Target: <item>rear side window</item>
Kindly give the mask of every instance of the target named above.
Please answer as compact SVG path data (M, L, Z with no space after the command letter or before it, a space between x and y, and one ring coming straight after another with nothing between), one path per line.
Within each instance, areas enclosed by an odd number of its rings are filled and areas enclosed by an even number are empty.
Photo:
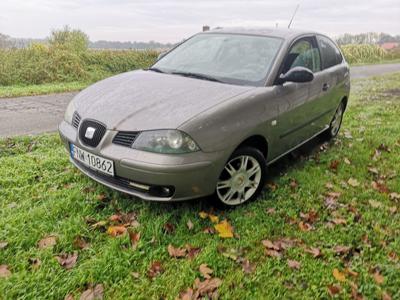
M341 63L343 59L341 54L339 50L335 44L329 39L325 37L321 36L317 37L321 53L323 68L325 69L336 65Z

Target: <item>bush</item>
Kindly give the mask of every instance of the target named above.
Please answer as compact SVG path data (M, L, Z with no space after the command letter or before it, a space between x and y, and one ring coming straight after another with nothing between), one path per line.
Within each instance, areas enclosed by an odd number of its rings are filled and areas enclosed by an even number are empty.
M136 69L149 67L155 60L157 56L157 51L138 51L134 50L120 51L108 51L99 50L73 51L67 47L49 46L42 44L34 44L24 49L0 49L0 85L23 85L61 82L84 81L95 81L111 75Z
M340 46L345 57L347 62L351 64L364 63L372 63L381 61L389 58L387 52L382 48L376 45L368 44L351 44L347 45Z

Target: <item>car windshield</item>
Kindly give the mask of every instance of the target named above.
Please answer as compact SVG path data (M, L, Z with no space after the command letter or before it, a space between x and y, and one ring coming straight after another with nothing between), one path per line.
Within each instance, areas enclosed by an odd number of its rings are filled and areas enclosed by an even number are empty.
M259 86L263 86L273 61L280 48L283 39L273 37L259 36L251 35L227 34L207 33L209 34L198 34L183 43L170 52L153 65L152 69L159 72L172 73L179 75L233 84Z

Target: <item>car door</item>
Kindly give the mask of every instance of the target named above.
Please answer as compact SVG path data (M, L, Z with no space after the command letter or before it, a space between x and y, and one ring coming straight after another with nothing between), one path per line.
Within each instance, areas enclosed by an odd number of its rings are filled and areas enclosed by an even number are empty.
M343 86L347 84L349 73L348 65L344 62L343 57L340 51L333 41L326 37L318 34L317 39L321 55L324 79L323 82L325 96L319 104L321 112L326 112L326 114L322 120L324 126L328 127L331 121L333 115L343 97Z
M274 87L276 95L280 100L279 133L279 142L285 150L289 150L309 138L319 130L319 127L315 125L314 119L316 116L317 110L313 107L314 101L318 101L322 94L315 91L322 89L321 83L323 80L323 74L319 74L321 70L321 62L317 43L314 36L302 37L295 41L289 49L280 69L279 74L284 74L291 69L299 66L307 68L313 72L316 79L310 82L304 83L299 83L287 82L283 84L276 84Z

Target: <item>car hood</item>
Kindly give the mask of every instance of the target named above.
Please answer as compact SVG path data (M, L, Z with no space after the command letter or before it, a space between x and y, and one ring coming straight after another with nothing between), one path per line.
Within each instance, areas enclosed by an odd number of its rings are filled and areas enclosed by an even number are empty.
M233 85L179 76L141 70L121 74L101 81L87 88L77 95L74 100L78 112L83 119L95 119L106 125L108 129L127 131L135 131L166 128L175 128L202 112L226 100L243 93L254 87L249 87Z

